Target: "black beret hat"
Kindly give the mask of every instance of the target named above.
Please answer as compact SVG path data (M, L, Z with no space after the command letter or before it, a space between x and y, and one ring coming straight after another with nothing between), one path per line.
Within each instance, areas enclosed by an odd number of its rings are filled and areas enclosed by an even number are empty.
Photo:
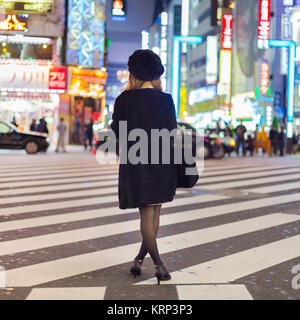
M156 79L159 79L164 72L164 68L161 61L160 57L151 50L136 50L130 57L128 63L128 67L129 71L136 79L144 81L152 81Z

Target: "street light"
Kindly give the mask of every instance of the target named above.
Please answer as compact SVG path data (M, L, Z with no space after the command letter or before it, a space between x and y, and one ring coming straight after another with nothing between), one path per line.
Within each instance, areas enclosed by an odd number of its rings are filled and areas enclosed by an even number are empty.
M288 75L287 99L287 138L292 138L293 136L293 130L294 110L294 106L295 84L295 66L296 48L296 44L294 41L288 40L269 40L269 46L272 47L281 47L279 48L285 47L289 49Z
M203 42L203 38L202 37L194 36L174 36L173 43L173 58L172 79L172 93L175 105L176 115L177 118L179 113L180 97L180 53L181 43L197 44L201 44Z

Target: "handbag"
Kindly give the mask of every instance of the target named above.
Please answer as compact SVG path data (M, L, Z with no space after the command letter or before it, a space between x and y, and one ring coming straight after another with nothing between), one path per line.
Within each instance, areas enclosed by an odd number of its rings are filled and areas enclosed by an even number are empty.
M195 161L194 163L190 165L183 161L182 164L178 164L177 167L177 187L180 188L190 188L194 187L199 179L199 177L197 167Z

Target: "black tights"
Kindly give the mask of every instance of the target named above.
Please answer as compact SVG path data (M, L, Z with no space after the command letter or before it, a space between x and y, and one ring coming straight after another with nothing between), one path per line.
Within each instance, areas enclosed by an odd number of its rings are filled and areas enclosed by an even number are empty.
M141 217L141 230L143 241L139 252L135 260L143 261L148 251L153 261L156 266L163 265L159 255L156 239L159 227L159 218L161 207L161 205L155 205L151 206L139 208Z

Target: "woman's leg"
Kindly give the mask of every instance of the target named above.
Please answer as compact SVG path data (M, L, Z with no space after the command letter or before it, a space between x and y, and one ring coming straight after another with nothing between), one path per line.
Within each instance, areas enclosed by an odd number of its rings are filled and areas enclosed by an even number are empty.
M141 229L143 240L139 253L135 259L141 262L143 261L148 252L156 265L162 265L159 254L156 241L156 237L158 232L159 226L159 217L160 213L161 205L152 206L140 208L141 220Z

